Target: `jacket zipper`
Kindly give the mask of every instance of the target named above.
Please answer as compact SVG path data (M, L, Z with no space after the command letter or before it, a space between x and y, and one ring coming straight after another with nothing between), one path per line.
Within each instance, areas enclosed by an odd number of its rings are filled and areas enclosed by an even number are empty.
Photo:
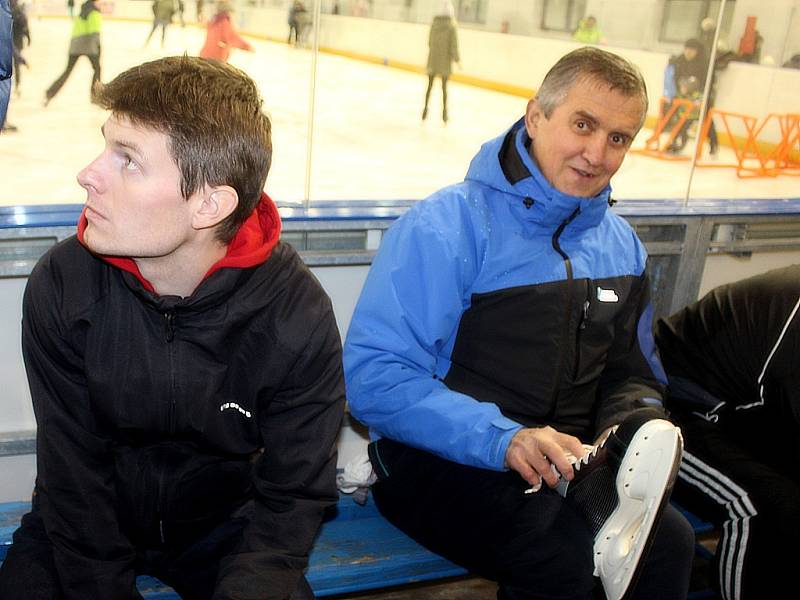
M586 295L583 304L575 339L575 360L573 372L573 381L577 380L579 372L580 364L581 337L589 322L589 311L591 304L591 291L592 287L591 282L587 279L586 286Z
M571 331L570 324L573 302L573 295L571 289L571 284L574 280L572 264L570 258L561 248L559 243L559 239L564 230L577 216L580 212L580 208L576 208L570 216L560 224L552 237L552 245L554 249L562 258L565 264L567 286L566 284L567 293L564 329L557 367L555 371L555 377L551 400L550 417L555 413L558 395L562 378L562 373L565 367L567 350L571 341Z
M175 385L173 349L172 343L174 339L175 327L175 311L171 310L163 314L164 320L164 336L167 343L168 363L170 381L169 394L169 401L167 425L170 434L174 433L175 409L176 411L174 387ZM165 537L163 515L165 510L164 501L164 472L163 469L158 478L158 518L159 535L162 544L166 543Z
M170 434L174 433L174 425L176 405L174 389L175 385L174 360L174 355L172 343L174 339L175 321L175 311L171 310L164 313L164 329L165 339L168 345L167 349L169 359L168 363L170 381L169 394L168 429Z

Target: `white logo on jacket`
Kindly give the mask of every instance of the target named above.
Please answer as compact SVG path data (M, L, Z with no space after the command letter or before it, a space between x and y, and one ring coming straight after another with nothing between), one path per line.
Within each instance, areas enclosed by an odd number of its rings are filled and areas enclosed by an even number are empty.
M597 299L601 302L610 303L619 302L619 297L613 289L605 289L598 286L597 289Z
M220 405L220 413L228 409L234 409L236 410L247 418L251 418L251 412L243 408L238 404L234 402L228 402Z

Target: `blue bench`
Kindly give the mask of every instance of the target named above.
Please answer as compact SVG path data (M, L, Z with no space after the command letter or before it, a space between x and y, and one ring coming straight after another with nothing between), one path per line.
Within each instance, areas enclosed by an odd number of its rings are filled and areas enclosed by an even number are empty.
M356 504L351 497L342 495L340 499L336 515L324 523L312 551L306 576L316 596L321 597L465 575L465 570L423 548L385 520L380 514L370 498L364 506ZM22 515L30 509L29 502L0 503L0 562L4 559ZM155 578L141 576L137 581L140 592L148 600L178 600L178 595Z
M467 571L420 546L385 520L380 514L370 498L364 506L356 504L350 496L341 495L335 516L324 522L311 554L306 576L316 595L322 597L466 575ZM29 510L29 502L0 503L0 562L4 559L22 515ZM139 590L146 600L179 600L177 594L154 577L140 576L137 581ZM689 519L698 535L713 530L713 526L678 507ZM709 590L691 592L689 598L696 600L716 597ZM709 552L698 545L698 553Z

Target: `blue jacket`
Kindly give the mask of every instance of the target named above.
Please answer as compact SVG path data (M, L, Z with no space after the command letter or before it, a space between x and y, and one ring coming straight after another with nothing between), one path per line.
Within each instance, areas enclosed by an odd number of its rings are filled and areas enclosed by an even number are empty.
M373 437L388 437L466 465L501 470L510 439L521 427L549 425L587 441L637 407L660 402L665 379L653 345L645 250L628 223L608 210L609 187L593 198L568 197L549 185L529 155L529 139L521 120L502 136L485 144L471 163L465 182L443 189L411 208L386 233L358 301L346 339L344 363L351 414L369 426Z
M4 125L10 95L12 68L12 20L8 0L0 0L0 128Z

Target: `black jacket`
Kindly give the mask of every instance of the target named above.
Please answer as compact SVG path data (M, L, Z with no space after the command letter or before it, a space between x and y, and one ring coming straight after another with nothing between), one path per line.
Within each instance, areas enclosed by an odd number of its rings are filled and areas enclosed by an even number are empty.
M283 244L263 249L258 265L218 268L187 298L154 295L124 260L93 256L74 236L51 249L33 270L25 293L23 319L23 350L38 426L37 451L39 509L54 547L56 565L67 598L119 600L138 597L134 581L134 560L137 550L173 548L206 531L249 501L255 508L240 542L221 563L215 598L289 598L305 565L325 507L335 502L336 441L344 406L340 339L329 299L292 248Z
M750 429L763 416L773 425L773 435L778 436L777 425L793 432L795 439L800 428L800 372L797 368L797 359L800 349L800 265L792 265L715 288L701 299L656 324L655 338L666 371L670 379L670 398L668 406L674 411L690 412L721 425L737 420Z

